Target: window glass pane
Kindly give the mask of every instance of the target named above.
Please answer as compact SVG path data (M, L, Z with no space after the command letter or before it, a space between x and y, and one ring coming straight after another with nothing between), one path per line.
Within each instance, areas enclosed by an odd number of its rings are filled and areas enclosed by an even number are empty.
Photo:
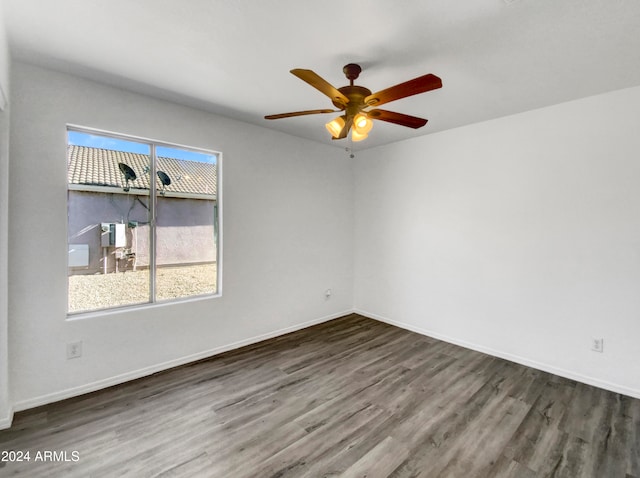
M217 169L218 159L215 153L157 146L156 150L157 162L156 241L156 300L166 300L213 293L217 291Z
M68 312L73 313L150 302L150 228L149 179L151 168L150 145L142 143L70 130L68 137Z

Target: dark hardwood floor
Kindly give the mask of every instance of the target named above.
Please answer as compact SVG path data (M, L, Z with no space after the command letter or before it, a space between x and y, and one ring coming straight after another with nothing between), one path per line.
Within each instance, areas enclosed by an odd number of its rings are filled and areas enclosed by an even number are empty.
M16 414L11 430L0 431L0 450L30 451L31 462L0 463L0 476L51 477L335 477L567 477L640 478L640 400L609 392L449 344L355 315L353 315L111 388ZM69 461L36 461L37 453L54 450Z

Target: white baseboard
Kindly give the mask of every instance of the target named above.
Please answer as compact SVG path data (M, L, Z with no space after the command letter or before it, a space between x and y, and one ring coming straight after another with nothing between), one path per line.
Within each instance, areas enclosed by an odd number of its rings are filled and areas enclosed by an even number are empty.
M524 357L489 348L484 346L468 342L454 338L435 332L381 316L362 310L354 309L354 313L417 333L426 336L503 359L539 370L563 377L634 398L640 399L640 390L633 389L625 386L605 381L556 367L552 365L535 361Z
M6 417L4 417L0 418L0 430L6 429L10 428L12 423L13 417L13 409L10 408L7 412L8 413Z
M272 338L335 319L353 313L352 308L344 311L274 331L226 345L144 368L136 370L94 382L21 401L13 404L13 411L21 411L92 392L133 380L189 363L208 358L232 350ZM12 419L7 419L10 427ZM4 421L0 421L1 429Z

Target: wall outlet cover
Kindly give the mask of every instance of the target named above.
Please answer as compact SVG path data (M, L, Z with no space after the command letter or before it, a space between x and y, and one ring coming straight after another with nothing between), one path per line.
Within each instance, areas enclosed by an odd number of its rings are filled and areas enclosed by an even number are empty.
M67 359L69 359L78 358L82 356L82 341L77 341L79 342L75 342L69 343L67 345Z
M603 351L603 339L601 338L594 338L592 339L592 343L591 350L597 352L602 353Z

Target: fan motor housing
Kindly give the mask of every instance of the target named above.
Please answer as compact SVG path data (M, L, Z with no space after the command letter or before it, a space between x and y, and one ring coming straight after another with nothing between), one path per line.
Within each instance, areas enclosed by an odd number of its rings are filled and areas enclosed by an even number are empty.
M346 109L347 114L356 114L365 106L364 99L371 94L370 90L361 86L352 85L339 88L337 89L350 100L346 107L338 102L333 101L334 106L341 109Z

